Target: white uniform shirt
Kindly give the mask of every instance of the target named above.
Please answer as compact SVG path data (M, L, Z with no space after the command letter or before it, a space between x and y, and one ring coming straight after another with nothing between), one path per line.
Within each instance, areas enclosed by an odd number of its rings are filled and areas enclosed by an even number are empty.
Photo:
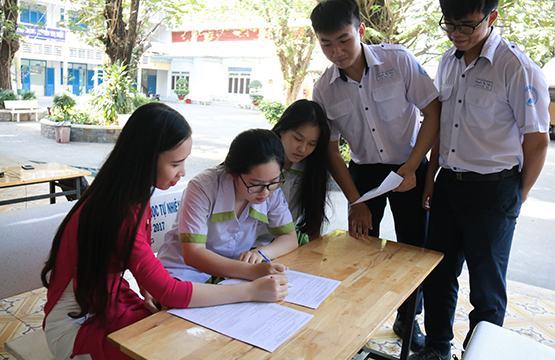
M289 169L283 171L284 177L284 182L281 186L281 190L282 190L286 200L293 219L293 223L297 223L301 215L300 200L300 191L304 169L304 162L300 162L292 165ZM275 236L271 232L268 226L260 226L257 232L257 238L255 243L255 247L265 246L271 242Z
M440 166L456 171L469 171L485 174L492 173L511 168L518 164L521 169L523 163L522 140L524 134L534 132L547 132L549 118L548 111L549 97L548 88L539 67L516 46L503 39L494 28L485 43L479 58L467 66L461 53L452 48L443 57L439 65L436 81L442 104L440 136Z
M346 77L336 65L329 67L314 85L313 99L323 107L328 117L331 131L330 141L338 141L341 135L349 144L353 161L359 164L401 164L405 162L413 149L420 124L420 109L425 107L439 95L432 81L414 57L403 46L386 44L369 46L362 44L367 68L360 83Z
M286 234L294 230L290 211L281 189L272 192L265 202L258 204L249 204L237 219L235 212L235 193L232 176L226 172L222 166L203 171L189 182L183 194L181 204L177 218L178 226L167 233L164 242L158 254L159 259L172 276L182 280L188 280L196 282L205 282L211 276L185 264L182 254L181 242L198 243L204 243L207 249L227 258L238 259L241 253L250 250L255 241L258 227L267 226L274 235Z

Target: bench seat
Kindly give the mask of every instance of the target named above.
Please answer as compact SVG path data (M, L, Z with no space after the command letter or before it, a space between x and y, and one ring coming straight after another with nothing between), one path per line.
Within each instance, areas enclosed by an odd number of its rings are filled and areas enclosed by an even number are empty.
M5 100L4 103L5 112L9 112L13 122L13 115L16 115L17 122L20 122L20 114L24 114L28 113L31 114L35 114L35 121L38 121L38 114L43 110L39 105L37 100Z

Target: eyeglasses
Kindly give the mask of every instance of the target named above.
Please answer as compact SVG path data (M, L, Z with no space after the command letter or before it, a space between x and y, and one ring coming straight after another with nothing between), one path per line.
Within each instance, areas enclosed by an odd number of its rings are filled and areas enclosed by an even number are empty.
M275 190L281 185L284 183L284 179L283 179L280 174L280 180L276 182L268 183L270 184L258 185L248 185L242 177L240 174L239 177L245 186L247 190L248 193L261 193L266 189L270 192L274 191Z
M464 24L455 24L448 22L444 21L444 17L442 16L439 22L439 25L445 32L450 33L454 32L458 30L462 34L467 35L471 35L485 20L491 13L491 12L483 17L478 23L474 25Z

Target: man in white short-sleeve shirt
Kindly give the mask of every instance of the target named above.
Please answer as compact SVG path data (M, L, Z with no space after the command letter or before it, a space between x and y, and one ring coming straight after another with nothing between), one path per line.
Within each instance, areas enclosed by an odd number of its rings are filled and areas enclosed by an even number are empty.
M453 337L453 322L457 300L458 285L457 278L466 259L470 281L470 299L473 309L469 315L470 327L463 345L466 345L475 326L482 320L502 326L507 302L505 283L509 255L515 225L521 206L543 167L548 143L548 89L540 69L515 45L503 39L493 24L498 15L496 0L440 0L443 16L440 24L454 45L441 59L436 80L442 104L439 150L434 147L428 173L425 196L431 196L429 248L445 253L443 260L427 279L424 286L426 339L426 349L410 357L414 360L446 360L451 358L450 348ZM434 177L439 165L441 169L434 185Z
M318 3L311 15L312 24L324 54L333 64L323 74L314 87L313 97L324 109L329 120L331 135L329 147L330 172L351 204L364 193L380 184L392 170L404 178L403 182L395 191L349 207L349 231L352 236L359 237L369 235L379 237L379 228L388 199L394 218L397 241L418 246L424 246L426 214L421 205L421 200L426 169L425 155L437 138L440 106L437 98L438 94L432 81L414 57L403 46L382 44L370 46L360 43L366 29L360 18L358 5L352 0L329 0ZM414 324L412 350L419 350L424 344L424 337L415 321L405 319L405 305L400 310L394 326L395 333L402 337L404 323L410 321ZM339 153L340 136L350 145L351 160L348 169ZM420 127L420 111L425 117Z

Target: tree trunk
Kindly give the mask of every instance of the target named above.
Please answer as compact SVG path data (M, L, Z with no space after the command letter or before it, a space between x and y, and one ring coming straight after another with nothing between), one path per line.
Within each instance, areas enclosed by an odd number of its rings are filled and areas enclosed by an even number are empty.
M315 37L313 32L308 28L290 28L286 25L281 27L280 32L273 34L273 40L277 49L277 55L280 62L280 66L285 83L286 105L290 104L296 100L299 91L305 78L315 45Z
M302 49L297 49L297 58L293 61L287 61L284 56L278 54L279 57L283 75L286 80L286 105L289 105L297 99L298 94L306 75L311 58L315 43L313 38L309 36L311 43Z
M144 51L144 44L138 44L139 26L138 15L139 17L140 0L131 0L129 17L127 23L123 18L123 10L124 6L122 0L105 0L104 16L106 20L106 33L101 40L105 46L105 50L112 64L116 63L120 63L126 66L128 75L135 83L136 79L138 61Z
M0 55L0 89L12 89L10 69L15 54L19 48L19 39L16 30L17 30L19 13L18 4L18 0L4 0L2 8L3 16L3 20L1 32Z

